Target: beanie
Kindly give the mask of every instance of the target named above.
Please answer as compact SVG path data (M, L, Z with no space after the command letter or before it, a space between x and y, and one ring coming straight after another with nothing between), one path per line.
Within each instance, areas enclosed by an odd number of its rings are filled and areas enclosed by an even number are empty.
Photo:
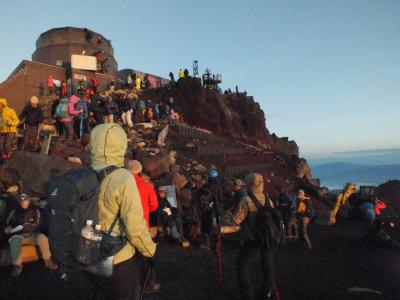
M142 171L142 165L139 161L135 160L131 160L133 161L128 162L127 167L128 170L134 174L140 174Z
M33 104L38 104L39 103L39 99L35 96L32 96L30 100L30 103Z

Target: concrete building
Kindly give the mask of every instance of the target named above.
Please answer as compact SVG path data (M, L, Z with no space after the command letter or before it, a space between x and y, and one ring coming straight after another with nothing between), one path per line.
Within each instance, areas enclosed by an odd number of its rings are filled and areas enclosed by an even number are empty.
M19 112L21 111L32 95L41 96L46 96L46 82L49 74L58 82L67 81L71 92L75 92L74 88L79 80L84 79L89 82L91 77L94 75L100 84L98 90L102 91L108 88L111 81L124 85L125 78L120 79L121 75L118 71L118 65L114 55L114 50L110 41L102 35L85 28L63 27L49 30L41 34L36 42L36 49L32 55L32 61L27 60L23 60L10 75L5 81L0 84L0 96L8 99L10 105ZM75 69L71 67L71 55L97 56L97 71L84 69ZM142 76L148 75L151 80L152 88L169 81L158 76L136 71ZM100 67L99 60L103 61Z

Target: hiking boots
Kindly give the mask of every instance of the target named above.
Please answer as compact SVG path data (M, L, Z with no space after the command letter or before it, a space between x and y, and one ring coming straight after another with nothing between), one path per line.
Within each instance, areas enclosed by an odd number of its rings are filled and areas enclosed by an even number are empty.
M190 247L190 242L183 238L180 238L176 239L176 242L182 246L184 248Z
M48 259L50 260L45 260L45 267L51 270L55 270L58 269L58 266L54 263L52 259Z
M22 272L23 267L21 266L23 265L15 265L13 268L11 275L11 277L15 278L19 277Z

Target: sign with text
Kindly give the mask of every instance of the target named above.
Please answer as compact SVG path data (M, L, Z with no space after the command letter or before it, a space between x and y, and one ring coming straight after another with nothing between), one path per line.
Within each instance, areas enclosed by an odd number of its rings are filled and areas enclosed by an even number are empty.
M84 70L97 71L97 60L95 56L77 55L72 55L71 58L71 67L75 69L80 69Z

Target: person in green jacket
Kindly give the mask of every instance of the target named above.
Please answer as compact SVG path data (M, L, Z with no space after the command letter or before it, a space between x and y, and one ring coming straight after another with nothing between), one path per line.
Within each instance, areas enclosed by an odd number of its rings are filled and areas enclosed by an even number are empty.
M111 299L139 299L140 295L140 261L137 251L145 257L149 259L150 264L154 263L156 249L156 245L152 240L144 219L142 206L140 196L136 184L131 175L126 169L122 168L124 165L124 158L128 141L127 136L122 127L114 123L97 125L92 131L90 137L90 144L92 163L91 167L97 171L101 170L109 166L117 166L121 168L114 171L107 176L102 182L100 186L98 205L98 210L99 222L104 232L109 230L113 221L118 214L120 220L113 229L113 233L118 236L125 235L127 242L125 246L115 255L113 263L114 269L111 279L112 283L112 295Z

